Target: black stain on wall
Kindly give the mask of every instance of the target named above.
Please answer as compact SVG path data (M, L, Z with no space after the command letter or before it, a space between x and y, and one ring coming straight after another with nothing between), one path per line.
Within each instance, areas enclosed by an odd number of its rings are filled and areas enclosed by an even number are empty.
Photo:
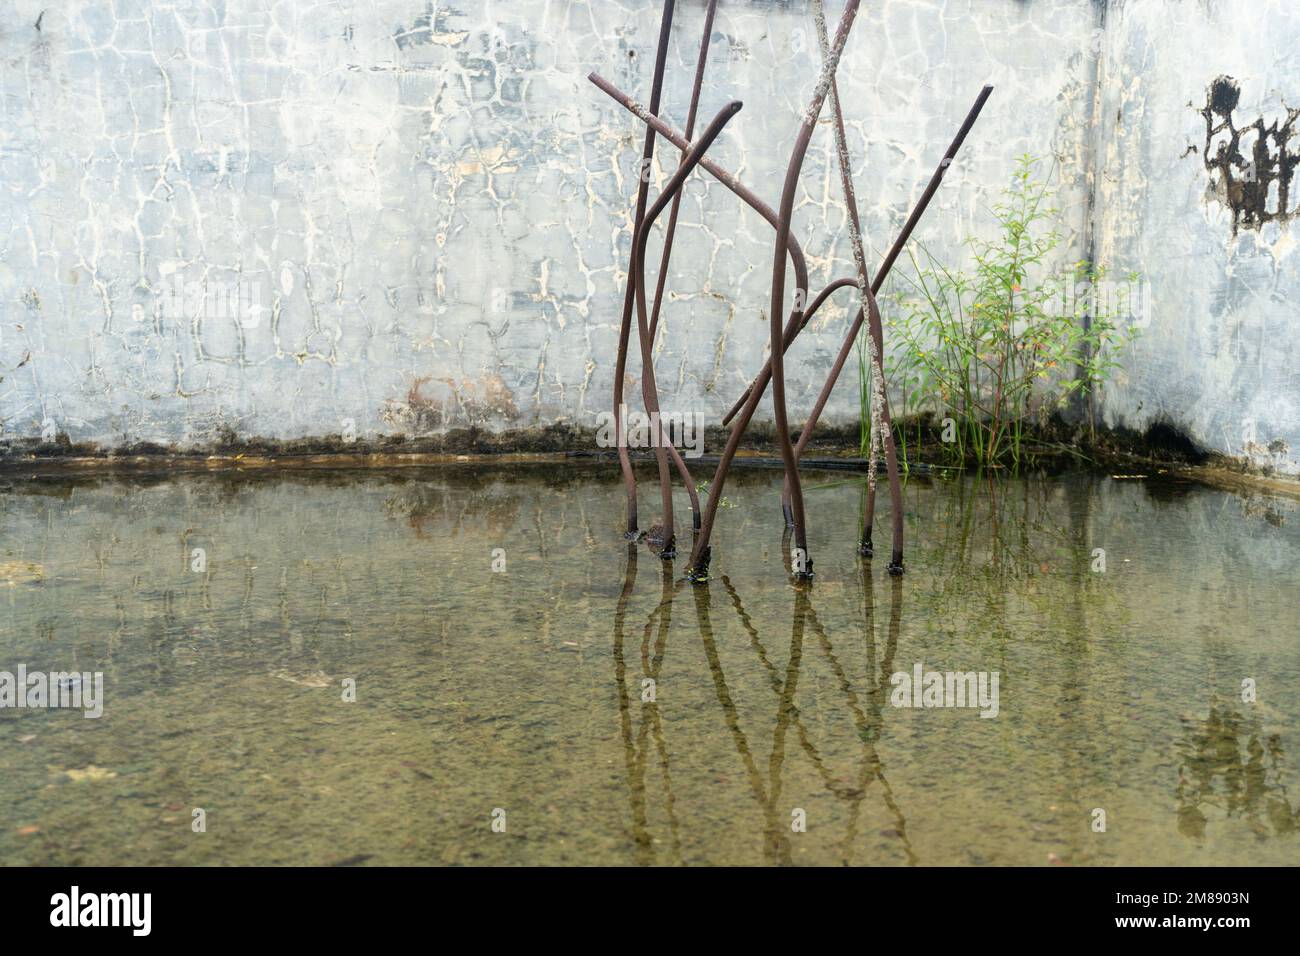
M1240 88L1232 77L1220 76L1207 87L1206 106L1200 111L1206 122L1206 138L1203 159L1209 175L1211 197L1233 210L1233 235L1243 228L1258 230L1269 221L1288 222L1299 211L1291 205L1291 186L1300 157L1291 141L1296 132L1295 126L1300 110L1288 108L1285 121L1280 124L1277 119L1266 125L1263 116L1247 122L1239 128L1233 114L1240 101Z

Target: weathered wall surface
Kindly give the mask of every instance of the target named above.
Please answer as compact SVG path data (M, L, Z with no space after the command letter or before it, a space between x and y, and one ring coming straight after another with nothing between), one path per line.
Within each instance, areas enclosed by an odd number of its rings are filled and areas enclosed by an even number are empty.
M1142 428L1159 421L1174 424L1202 445L1285 474L1300 474L1300 259L1296 258L1300 185L1293 176L1300 157L1300 7L1282 0L1252 3L1247 21L1241 4L1131 0L1107 9L1101 67L1096 194L1096 247L1099 259L1126 263L1148 282L1149 314L1125 374L1109 391L1105 408L1107 421Z
M75 441L204 443L222 430L278 438L341 433L412 433L470 423L500 428L568 419L589 424L610 399L640 126L584 79L593 68L644 98L658 25L658 4L418 2L391 0L308 6L252 0L225 3L68 2L55 8L23 0L0 15L0 59L3 63L0 386L5 435L30 436L55 427ZM1083 128L1071 110L1087 102L1084 42L1093 15L1085 3L875 5L858 24L842 80L867 230L876 249L885 247L983 81L1002 84L923 230L929 240L955 240L976 220L984 186L1003 182L1013 154L1054 141L1071 157L1081 156ZM771 230L714 182L699 179L685 201L667 311L656 348L665 407L718 414L737 395L762 360ZM722 3L702 111L710 114L733 96L749 102L715 149L718 157L775 204L790 140L811 87L816 44L806 3ZM828 133L813 146L796 222L817 283L851 271ZM848 302L827 310L792 362L792 401L807 408L839 342ZM704 7L685 1L677 17L667 112L681 125ZM845 417L855 409L851 380L830 411Z
M0 440L56 434L112 447L142 441L201 447L220 436L418 435L470 424L501 430L564 421L588 425L609 405L642 127L584 79L594 69L639 99L647 97L660 4L537 0L346 0L322 6L260 0L71 0L57 5L17 0L0 14ZM1256 231L1208 196L1203 107L1208 82L1223 72L1243 86L1239 116L1288 119L1282 100L1296 75L1300 16L1274 6L1271 31L1239 29L1214 5L1138 0L1107 5L1077 0L896 0L866 4L839 72L865 232L878 262L983 82L997 89L917 235L943 251L989 222L985 209L1023 151L1053 155L1071 237L1061 262L1088 255L1150 277L1153 308L1139 350L1105 399L1107 420L1136 427L1166 419L1209 447L1239 454L1243 419L1252 416L1258 443L1300 444L1294 312L1287 309L1298 279L1283 261L1294 225L1277 219ZM688 187L655 359L664 407L720 418L763 360L772 247L770 228L704 175ZM723 0L715 28L702 116L734 97L747 103L710 153L774 204L818 55L805 0ZM812 288L852 271L829 127L823 124L810 152L796 207L795 231L808 253ZM850 317L851 293L840 293L791 353L787 374L793 419L811 404ZM681 127L704 13L701 0L680 0L664 112ZM850 369L825 418L856 420L856 373ZM1294 469L1294 452L1271 452L1281 470Z

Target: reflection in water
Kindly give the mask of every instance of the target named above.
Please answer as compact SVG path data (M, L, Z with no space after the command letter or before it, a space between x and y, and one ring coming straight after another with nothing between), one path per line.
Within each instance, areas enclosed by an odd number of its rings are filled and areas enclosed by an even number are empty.
M1300 810L1293 809L1287 791L1281 737L1277 734L1263 735L1257 715L1245 715L1229 703L1212 703L1205 721L1185 721L1184 737L1178 749L1180 759L1177 789L1179 831L1188 838L1205 840L1208 821L1206 809L1225 817L1243 817L1257 837L1295 833L1300 816Z
M780 472L745 471L727 488L733 515L714 540L713 579L706 588L684 584L682 570L619 539L622 483L604 471L468 468L446 471L17 484L0 493L0 669L104 671L104 717L96 722L65 713L0 710L0 858L9 863L296 863L941 864L1294 863L1297 771L1285 756L1300 747L1300 648L1289 630L1300 535L1292 504L1257 504L1207 489L1090 477L909 479L904 500L912 558L901 580L853 553L862 481L810 473L808 506L846 519L809 528L819 574L811 586L792 588L779 515ZM890 675L919 663L936 670L999 671L1002 707L987 721L970 710L890 708ZM1246 675L1258 681L1264 705L1224 704ZM198 840L188 827L190 808L207 809L210 831ZM1089 828L1092 808L1105 807L1110 830L1098 836ZM508 811L507 833L489 829L494 807ZM342 680L356 680L357 703L341 701ZM793 810L806 811L806 833L791 828Z
M903 617L902 581L889 577L889 621L883 654L879 653L874 615L876 587L869 562L861 563L858 577L863 603L861 630L870 678L862 685L847 674L815 609L816 588L804 584L790 589L790 644L783 668L774 662L732 579L724 573L709 589L691 588L697 623L723 724L742 768L750 797L761 817L765 861L790 865L792 832L781 795L788 737L792 736L827 791L849 808L837 862L852 864L863 802L874 788L894 824L880 832L898 840L907 864L921 863L908 835L907 821L887 777L878 748ZM955 494L938 498L937 534L930 541L932 564L959 586L940 594L939 606L954 615L932 614L915 624L921 629L951 636L954 619L1001 637L1015 637L1009 607L1020 600L1062 623L1057 634L1078 652L1065 655L1057 695L1067 709L1084 703L1090 687L1087 653L1095 618L1123 626L1131 620L1124 602L1106 585L1104 549L1092 548L1096 528L1089 516L1102 479L1084 476L1059 488L1046 483L985 481L983 489L958 481ZM799 672L810 646L817 649L826 663L861 742L860 769L851 785L836 775L819 751L796 702ZM1183 833L1203 835L1205 819L1200 810L1212 776L1222 775L1228 788L1227 812L1236 812L1240 803L1256 808L1266 789L1263 755L1270 755L1272 776L1282 778L1280 737L1274 734L1265 748L1252 736L1241 770L1223 768L1222 740L1211 757L1194 761L1199 782L1191 785L1180 770L1178 822ZM718 587L766 677L774 710L770 743L750 744L716 645L713 599ZM668 779L668 751L658 702L644 703L640 736L634 742L620 650L618 676L629 771L628 791L643 863L660 863L645 812L645 741L648 727L661 766L671 828L672 862L680 862L680 832ZM658 621L655 657L642 670L658 681L674 598L684 583L663 575L660 601L650 613L645 633ZM630 549L616 621L615 646L620 649L628 601L635 586L636 552ZM1265 801L1276 834L1294 830L1296 816L1281 793ZM1087 763L1071 761L1062 779L1065 791L1079 796L1090 788ZM1221 722L1213 711L1200 748L1234 724L1230 717ZM984 604L970 603L970 588L959 583L974 572L982 579ZM784 570L793 572L789 529L780 540ZM1104 760L1104 749L1084 736L1082 752L1090 759ZM1093 851L1075 848L1076 862L1093 861ZM761 768L763 751L769 752L766 775ZM1048 853L1047 861L1062 862L1057 853ZM1151 497L1170 501L1166 491Z
M439 533L456 538L465 535L499 537L516 523L522 504L519 494L495 494L490 492L477 494L467 500L462 489L444 485L421 484L403 487L385 501L385 509L388 514L403 516L418 538L428 538Z
M789 653L784 671L774 664L731 579L724 575L719 581L737 620L747 635L755 657L768 675L775 715L766 777L762 772L741 723L716 646L711 618L712 594L709 588L691 587L697 624L723 722L743 767L751 796L762 814L765 856L768 863L790 865L791 825L781 799L782 776L788 732L793 728L798 744L821 778L824 788L849 808L839 863L850 864L858 833L861 805L873 783L879 782L878 792L895 825L887 834L900 840L909 865L918 863L907 836L907 824L887 779L875 743L880 737L902 617L902 580L889 576L889 617L883 653L877 651L874 587L869 564L863 563L860 578L863 606L862 635L871 679L861 696L836 655L832 642L813 609L813 588L805 583L794 587ZM647 824L645 774L647 733L653 738L663 780L673 847L670 859L680 863L680 843L669 777L667 749L657 700L642 696L641 726L634 742L624 651L627 606L637 578L637 546L628 545L625 576L614 619L614 661L628 776L628 789L639 863L658 863ZM831 671L857 731L861 749L860 766L853 786L842 784L820 754L794 699L808 630ZM673 582L665 564L656 557L654 566L661 569L661 598L644 625L642 669L657 684L669 633L673 598L686 582ZM789 531L782 540L786 567L791 568ZM658 627L653 656L648 656L649 635L657 620Z
M680 847L677 821L674 814L668 755L653 688L660 674L671 624L672 596L681 584L674 584L670 565L654 554L653 566L660 571L661 599L644 626L640 652L642 673L647 676L634 691L642 705L642 719L634 742L630 693L627 683L624 643L627 605L636 581L638 552L636 542L627 545L626 572L615 615L613 651L621 730L624 743L634 836L639 864L655 863L647 819L645 778L647 759L647 736L653 737L663 785L672 841L672 857L680 863ZM657 618L659 624L653 652L650 648L650 638Z

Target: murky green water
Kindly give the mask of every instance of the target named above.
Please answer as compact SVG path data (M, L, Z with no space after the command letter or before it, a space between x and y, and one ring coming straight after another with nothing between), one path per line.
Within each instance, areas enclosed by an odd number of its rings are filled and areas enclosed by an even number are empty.
M0 497L0 669L104 671L104 717L93 721L66 710L0 709L0 859L6 864L1228 864L1280 864L1300 861L1300 629L1296 616L1300 521L1296 504L1165 483L1090 477L910 482L906 494L909 574L896 581L852 554L862 483L833 474L808 475L815 585L795 590L782 570L778 472L746 471L727 490L707 590L673 579L683 571L619 540L622 492L611 470L463 469L419 474L72 483L15 481ZM924 669L999 672L999 712L891 707L889 674ZM205 811L207 832L192 832L193 809ZM1244 679L1254 680L1258 700L1242 702ZM653 488L644 485L643 514L653 513ZM1093 832L1096 808L1105 810L1105 832Z

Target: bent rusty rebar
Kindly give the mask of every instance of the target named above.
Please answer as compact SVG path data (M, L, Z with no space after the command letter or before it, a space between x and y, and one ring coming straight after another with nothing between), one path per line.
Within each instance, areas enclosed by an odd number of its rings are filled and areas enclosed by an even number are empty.
M858 281L856 277L842 277L831 282L819 292L803 315L800 330L806 326L821 306L830 295L842 288L849 287L857 287ZM724 425L728 422L724 421Z
M924 212L956 155L977 119L993 89L992 85L985 85L982 89L933 174L926 188L870 286L870 294L867 298L868 331L881 358L881 322L875 295ZM796 453L801 456L845 364L863 324L864 311L860 308L856 318L846 335L830 372L796 445ZM897 468L896 452L891 466L890 457L893 447L892 426L888 401L885 396L881 411L881 428L884 433L887 469L891 471L891 498L893 534L890 573L902 573L902 523L901 490L896 497L893 477ZM875 485L869 488L867 512L859 547L860 554L870 556L874 549L872 534L875 500Z
M623 417L632 308L636 309L642 368L642 394L654 435L664 515L660 557L675 556L671 479L667 460L673 460L690 494L697 532L686 579L695 582L708 580L709 541L728 471L767 385L771 381L774 422L784 470L783 504L797 547L797 577L812 578L812 561L808 555L806 518L798 465L865 321L871 362L872 432L868 500L859 550L870 557L878 450L883 448L893 504L894 543L889 572L903 573L901 484L883 371L883 331L877 295L992 89L986 86L872 280L867 268L836 73L861 0L847 0L832 43L828 42L823 0L812 0L822 65L788 162L778 211L771 209L727 171L703 155L740 106L734 101L716 116L702 140L692 143L718 0L708 0L684 136L658 116L674 2L664 0L649 107L643 107L593 72L588 79L646 124L633 225L633 240L614 383L617 444L628 501L627 536L637 536L636 480L631 468ZM775 229L767 361L723 422L732 426L713 478L707 510L701 519L699 498L682 455L665 438L653 365L653 349L659 326L685 181L696 166L704 168L761 215ZM831 99L838 164L847 209L856 276L831 281L806 308L807 263L792 228L794 197L813 133L827 98ZM859 310L796 443L791 441L785 387L784 354L831 294L852 284L859 288ZM657 135L666 139L683 153L677 170L648 213L649 173ZM649 231L671 202L653 298L647 296L646 262ZM795 274L795 299L784 326L781 320L786 290L788 255Z
M638 530L636 479L632 468L622 424L623 395L628 343L630 336L634 294L629 280L623 306L615 371L613 405L617 449L627 498L627 519L625 533L626 537L636 537ZM656 55L649 110L653 114L658 113L675 0L665 0ZM655 130L648 126L644 141L633 224L634 236L643 219L648 195L648 171L654 152ZM629 257L629 273L631 269L631 251Z
M672 198L679 194L683 184L730 119L742 108L740 101L730 101L713 119L700 138L683 158L680 166L646 214L634 240L633 273L630 283L634 288L642 357L642 391L647 413L657 431L655 447L660 479L662 503L663 546L659 556L666 560L676 557L671 482L668 467L668 453L665 446L671 447L671 440L665 442L655 381L644 272L645 254L650 228ZM693 489L688 472L686 478L687 486Z
M683 192L679 189L674 197L665 235L650 323L650 337L652 341L656 335L678 216ZM688 140L693 134L716 10L717 0L710 0L707 8L685 132L685 136ZM692 510L693 529L698 531L701 525L701 512L698 492L684 460L675 447L670 446L668 450L687 490ZM682 151L683 159L687 151L684 147Z
M684 130L685 139L689 140L693 135L716 10L717 0L709 0L706 12L691 98ZM650 324L650 331L652 340L657 331L665 285L683 192L679 191L674 197L666 229ZM683 160L687 150L682 149Z
M866 305L870 317L868 347L871 368L870 421L870 437L868 471L868 488L869 514L874 513L878 452L884 449L893 511L893 553L888 569L892 575L903 574L903 537L901 495L896 451L886 403L883 369L883 335L875 296L871 290L861 235L861 228L837 83L832 73L829 90L837 161L848 216L850 245L857 274L860 300ZM815 32L823 62L829 64L831 59L822 0L812 0ZM793 483L788 472L783 487L783 513L787 524L794 524L798 500L797 472ZM869 557L872 553L868 530L859 547L860 553ZM806 422L799 437L805 445L811 431ZM797 465L802 450L801 446L794 456ZM813 414L820 415L820 407Z
M685 152L691 145L684 136L664 121L618 89L594 71L587 77L592 83L674 145ZM698 163L776 229L781 224L778 214L731 173L705 156ZM806 296L807 282L806 259L800 245L791 231L786 238L786 246L795 274L797 290ZM793 310L789 318L785 330L785 338L789 342L806 321L798 310ZM695 531L702 527L697 496L692 481L684 477L692 498ZM668 451L677 463L680 471L685 472L685 466L675 448L670 447ZM827 290L823 290L816 304L824 300Z
M690 143L683 135L662 119L628 96L599 74L593 72L588 75L589 81L668 141L683 151L689 149ZM706 156L700 162L700 167L708 172L757 213L775 229L780 224L777 213L730 172ZM792 234L788 237L787 246L799 288L807 289L807 272L806 259L801 246Z
M992 91L993 86L985 86L978 97L957 137L941 161L930 181L880 265L871 286L872 293L877 295L924 213L947 168ZM828 295L841 288L857 284L857 277L846 277L836 280L823 289L805 315L799 331L806 327L815 309L820 306ZM743 406L753 386L752 382L733 405L721 422L725 426L730 422ZM792 343L792 338L786 345L787 351Z
M797 328L787 331L783 350L788 351L797 335L807 326L816 312L830 295L841 288L858 286L857 277L843 277L832 282L822 289L802 316ZM755 382L751 382L721 421L723 426L729 425L746 401ZM765 367L765 371L770 372L770 368Z
M794 195L802 165L817 120L856 15L860 0L848 0L837 29L836 37L800 127L788 167L781 201L774 257L770 320L771 357L769 363L777 438L786 472L792 487L796 543L800 550L799 578L812 578L812 560L808 553L802 496L786 417L783 370L784 335L779 316L784 303L786 243L790 234ZM765 386L764 382L754 388L733 428L710 485L709 500L702 527L692 551L688 577L695 582L706 581L710 549L708 543L727 473L744 431L752 417ZM800 285L796 291L796 307L791 317L791 327L797 329L807 285Z

